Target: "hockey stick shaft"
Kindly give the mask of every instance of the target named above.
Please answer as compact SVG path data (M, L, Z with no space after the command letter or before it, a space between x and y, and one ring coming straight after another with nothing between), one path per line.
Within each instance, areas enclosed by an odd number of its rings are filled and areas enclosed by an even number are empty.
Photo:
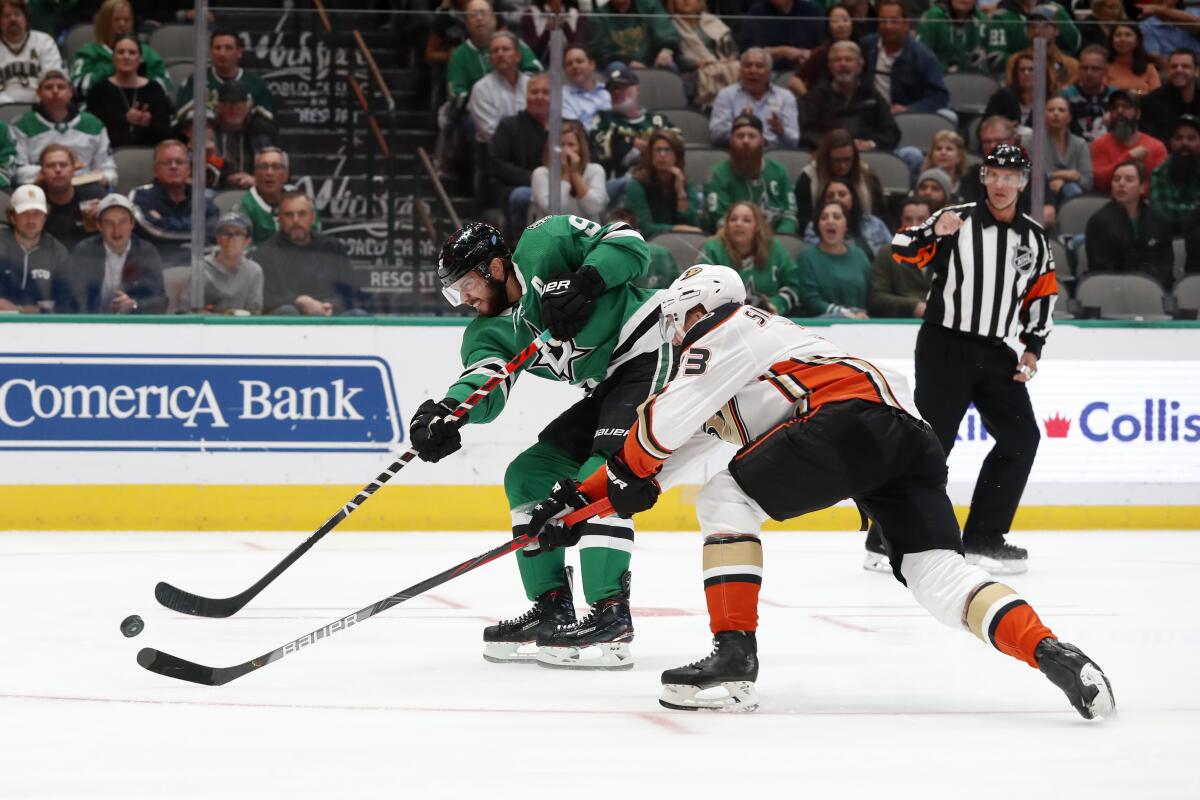
M253 585L239 594L224 598L209 598L185 591L165 582L159 582L155 588L155 597L161 605L179 612L196 616L221 618L231 616L239 611L326 535L336 527L417 456L417 452L410 446L382 472L273 568ZM518 370L547 343L555 344L547 330L536 338L497 373L476 389L448 415L457 420L463 420L473 407Z
M195 663L152 648L144 648L137 654L137 661L145 669L170 678L206 685L222 685L289 655L332 635L362 622L384 611L530 544L535 538L528 534L523 534L503 544L403 590L307 634L259 657L231 667L216 668ZM604 516L612 512L611 503L605 498L574 512L563 520L569 525L594 516Z

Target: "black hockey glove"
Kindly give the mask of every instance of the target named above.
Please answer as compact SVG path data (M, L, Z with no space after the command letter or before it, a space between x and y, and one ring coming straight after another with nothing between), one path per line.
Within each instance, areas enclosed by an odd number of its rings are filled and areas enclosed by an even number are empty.
M585 266L576 272L557 273L548 279L541 294L540 306L542 321L550 331L552 337L560 341L567 341L578 335L590 318L594 299L602 294L606 287L598 272L592 266Z
M428 399L420 405L410 424L410 435L411 445L423 461L434 463L460 449L461 441L459 429L461 422L449 422L444 419L457 407L458 403L451 398L438 402Z
M581 531L566 527L557 517L565 512L569 513L587 506L590 502L589 498L580 491L576 482L570 479L562 479L555 483L549 496L532 508L528 529L531 535L537 535L537 548L522 550L523 555L528 556L538 555L562 547L570 547L579 543Z
M621 461L617 454L608 459L606 466L607 476L607 491L608 497L617 515L627 518L653 507L661 493L661 489L656 479L652 476L643 478L636 475Z

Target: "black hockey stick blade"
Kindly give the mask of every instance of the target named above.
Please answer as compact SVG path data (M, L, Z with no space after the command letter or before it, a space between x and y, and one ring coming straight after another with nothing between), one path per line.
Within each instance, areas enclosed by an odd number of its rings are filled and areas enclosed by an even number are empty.
M244 664L231 668L214 668L198 664L149 647L141 649L137 656L138 663L146 669L170 677L203 685L215 686L224 684L255 668L253 665L246 669Z

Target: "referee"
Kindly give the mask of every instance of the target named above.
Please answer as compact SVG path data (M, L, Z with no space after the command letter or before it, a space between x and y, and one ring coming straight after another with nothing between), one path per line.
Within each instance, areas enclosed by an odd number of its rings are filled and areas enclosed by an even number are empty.
M1017 210L1019 194L1029 181L1030 163L1022 147L1003 143L984 159L980 172L987 199L940 210L922 225L899 232L892 241L892 253L897 262L931 270L932 281L915 354L915 401L922 416L930 423L948 457L967 407L973 402L995 444L983 462L962 536L966 559L998 575L1025 572L1028 552L1005 541L1032 467L1040 436L1026 384L1036 376L1043 345L1050 329L1058 288L1047 235L1039 224ZM1025 348L1020 358L1004 341L1018 336Z

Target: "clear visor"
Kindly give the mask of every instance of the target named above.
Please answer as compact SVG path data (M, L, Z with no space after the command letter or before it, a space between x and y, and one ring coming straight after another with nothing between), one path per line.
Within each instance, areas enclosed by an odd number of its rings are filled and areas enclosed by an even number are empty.
M1028 172L1005 169L990 169L986 166L981 166L980 173L981 180L984 184L1023 189L1028 182Z
M474 297L480 296L483 292L486 280L477 272L471 271L449 286L444 286L441 293L451 305L455 307L467 304L465 298L468 294Z

